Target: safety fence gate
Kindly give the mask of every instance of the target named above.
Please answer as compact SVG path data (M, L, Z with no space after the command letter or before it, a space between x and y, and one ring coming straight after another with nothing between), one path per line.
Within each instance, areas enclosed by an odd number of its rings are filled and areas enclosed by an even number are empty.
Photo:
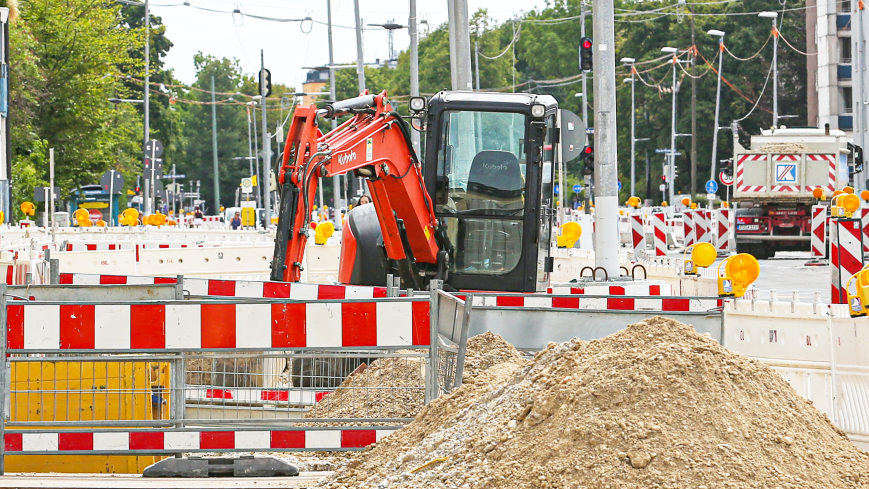
M5 285L0 285L0 373L0 388L5 402L0 404L0 474L4 469L4 455L163 455L196 452L281 451L331 451L364 449L413 419L373 417L371 406L388 402L422 406L460 384L472 304L435 289L430 296L342 300L308 300L231 298L205 301L53 302L7 299ZM355 382L352 376L366 368L379 369L377 384ZM317 411L328 400L333 404L325 411ZM323 412L329 416L311 417Z

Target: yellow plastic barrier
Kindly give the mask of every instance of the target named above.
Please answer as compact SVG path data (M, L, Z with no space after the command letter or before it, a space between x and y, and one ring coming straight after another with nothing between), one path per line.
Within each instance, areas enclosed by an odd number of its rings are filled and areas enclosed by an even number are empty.
M168 363L150 362L12 362L11 367L11 422L36 421L125 420L169 419L169 404L161 402L170 391L170 369ZM165 457L130 455L6 455L5 470L9 472L66 473L142 473L144 468ZM155 397L160 404L154 403Z

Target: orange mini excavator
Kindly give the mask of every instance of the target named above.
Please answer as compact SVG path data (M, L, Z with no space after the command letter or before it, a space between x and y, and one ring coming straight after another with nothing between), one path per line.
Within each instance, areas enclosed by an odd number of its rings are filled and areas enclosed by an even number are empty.
M430 98L411 97L409 122L395 111L386 94L366 94L319 108L312 106L295 109L279 171L280 203L272 280L299 282L312 209L320 178L350 172L366 180L373 203L352 208L343 227L339 281L346 284L384 285L388 272L401 277L402 287L424 290L431 279L443 280L446 287L455 289L529 292L546 289L552 265L549 241L555 217L553 179L560 137L558 104L553 97L546 95L443 91ZM332 118L350 115L349 119L324 135L317 126L319 117ZM418 157L410 140L413 129L424 134L424 164Z

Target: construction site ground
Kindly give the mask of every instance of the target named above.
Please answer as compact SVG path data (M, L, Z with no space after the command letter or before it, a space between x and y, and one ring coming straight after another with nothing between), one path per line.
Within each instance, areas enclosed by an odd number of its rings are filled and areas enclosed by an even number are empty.
M276 488L299 489L314 487L320 481L331 475L331 472L302 472L296 477L252 478L218 478L196 479L158 478L145 478L140 475L86 474L52 474L10 473L0 477L0 488L44 488L95 489L109 488L130 489L162 488L171 489L202 488L200 487L241 489L258 488Z

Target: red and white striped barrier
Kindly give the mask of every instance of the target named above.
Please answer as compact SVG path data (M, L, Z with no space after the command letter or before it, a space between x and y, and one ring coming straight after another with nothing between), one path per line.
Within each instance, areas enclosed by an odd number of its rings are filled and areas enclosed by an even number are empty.
M396 299L373 302L307 302L231 304L174 302L134 304L40 304L14 301L7 306L7 347L13 350L121 350L319 348L429 345L429 301Z
M710 242L710 234L708 212L702 209L698 209L693 212L693 217L695 230L694 239L694 243Z
M826 256L827 244L827 206L814 205L812 208L811 233L811 256L814 258L823 258Z
M831 221L830 239L831 251L831 298L833 304L847 304L847 292L846 287L848 279L853 275L861 270L864 264L863 259L863 249L861 220L852 218L838 218Z
M667 252L666 218L665 213L653 213L652 215L654 235L655 256L666 256Z
M722 307L723 303L721 299L716 298L648 296L644 297L620 296L589 296L583 295L561 296L534 296L512 295L486 296L474 295L474 306L489 307L507 307L595 310L639 311L681 312L703 312Z
M629 284L625 285L589 285L581 287L571 285L555 286L548 288L547 293L557 295L614 295L622 296L626 295L635 296L663 296L672 295L672 286L668 284L653 285L647 284Z
M185 392L186 399L197 401L231 401L242 404L259 403L275 403L293 405L313 405L332 392L312 389L271 389L249 388L227 388L205 387L198 388L186 387Z
M117 454L121 452L143 452L152 453L190 451L236 450L240 451L327 450L354 448L363 448L379 441L398 428L326 429L319 427L294 427L280 430L236 430L216 431L212 429L199 431L187 431L174 429L139 431L109 430L83 433L31 430L17 432L7 429L4 440L7 455L23 453L106 452Z
M835 191L836 183L836 171L837 163L835 154L806 154L806 159L810 161L818 161L825 160L828 164L828 181L827 185L807 185L804 190L811 193L814 189L819 188L831 193Z
M193 296L208 296L262 298L284 298L296 300L333 300L386 298L387 294L387 287L331 285L260 281L185 278L183 282L185 290ZM83 285L135 285L172 284L177 282L176 277L156 277L67 273L60 273L60 284Z
M685 210L683 213L684 244L686 248L692 245L696 242L695 239L694 211L690 210Z
M134 245L131 243L67 243L65 251L100 251L123 250L132 250Z
M633 251L634 255L646 249L645 234L643 224L643 217L641 213L636 213L630 217L631 221Z
M863 235L863 249L864 253L869 252L869 208L862 208L861 207L859 217L860 215L862 233Z
M767 188L764 186L753 186L744 184L744 180L745 164L766 166L767 154L746 154L737 159L736 170L736 187L739 192L766 192Z
M719 209L715 212L717 224L717 229L716 248L719 253L730 253L735 247L733 246L735 241L733 238L731 219L731 209Z

